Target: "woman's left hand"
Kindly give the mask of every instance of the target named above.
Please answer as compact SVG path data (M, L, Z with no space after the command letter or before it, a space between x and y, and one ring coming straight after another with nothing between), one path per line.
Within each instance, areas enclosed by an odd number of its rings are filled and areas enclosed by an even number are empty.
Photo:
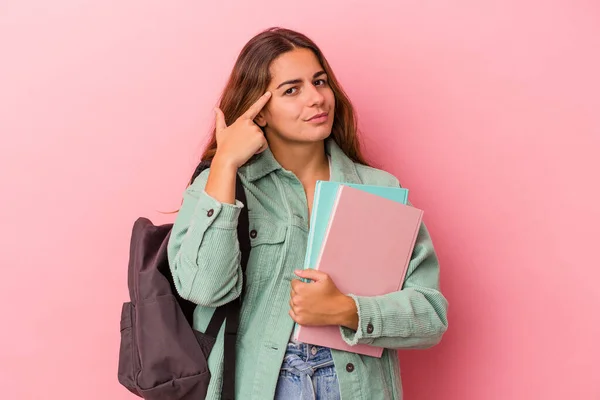
M311 326L338 325L345 326L351 329L356 330L358 326L358 316L355 302L351 297L347 296L340 292L328 274L312 269L294 271L298 277L313 280L309 284L298 280L293 280L291 284L290 315L294 321L300 325Z

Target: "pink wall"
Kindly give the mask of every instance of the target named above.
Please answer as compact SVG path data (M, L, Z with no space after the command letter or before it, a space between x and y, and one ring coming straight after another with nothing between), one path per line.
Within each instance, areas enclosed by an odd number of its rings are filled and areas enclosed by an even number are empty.
M2 272L0 302L5 321L0 346L1 399L131 399L116 379L120 303L127 298L126 267L130 226L140 214L158 223L172 219L157 212L176 208L212 116L212 107L242 44L260 29L276 24L304 31L321 45L358 108L369 154L410 188L413 202L423 208L442 262L442 287L450 302L450 329L441 345L432 350L401 353L407 400L600 399L597 361L600 357L600 263L597 255L600 221L598 187L600 167L600 5L594 1L472 0L415 2L369 1L369 7L354 8L346 1L285 4L280 0L247 2L155 1L102 2L13 0L0 3L0 145Z

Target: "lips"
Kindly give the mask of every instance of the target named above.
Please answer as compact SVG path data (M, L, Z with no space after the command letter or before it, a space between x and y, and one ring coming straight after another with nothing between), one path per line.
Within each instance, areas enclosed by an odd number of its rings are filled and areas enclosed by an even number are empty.
M326 112L322 113L315 115L308 120L309 121L313 120L318 118L327 116L328 114L329 113Z

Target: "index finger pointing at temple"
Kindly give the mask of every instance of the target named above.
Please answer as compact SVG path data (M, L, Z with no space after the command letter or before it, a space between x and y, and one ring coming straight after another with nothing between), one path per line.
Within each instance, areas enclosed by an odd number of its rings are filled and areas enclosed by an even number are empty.
M267 92L261 96L244 114L244 117L249 119L252 120L257 116L267 103L271 97L271 92Z

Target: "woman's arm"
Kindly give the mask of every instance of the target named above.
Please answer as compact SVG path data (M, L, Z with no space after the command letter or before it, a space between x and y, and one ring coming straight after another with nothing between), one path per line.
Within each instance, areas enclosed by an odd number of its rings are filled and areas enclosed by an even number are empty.
M243 204L235 200L235 187L237 170L254 155L265 150L268 144L262 130L253 121L270 99L272 93L266 92L242 115L231 125L227 127L225 116L220 108L215 108L215 134L217 149L209 170L205 170L192 184L185 193L182 207L174 224L168 247L169 262L176 287L181 296L197 304L208 307L217 307L238 297L242 291L243 277L240 261L241 257L237 235L238 218Z
M224 194L225 202L221 202L204 191L211 172L209 169L202 172L185 193L182 206L175 221L168 245L169 262L175 285L181 297L206 307L218 307L240 296L243 280L240 261L241 257L237 235L238 218L244 205L237 200L234 205L227 203L230 194L235 192L235 171L230 179L217 178L213 181L233 187L221 188L213 186L213 192ZM214 168L213 173L218 171Z

